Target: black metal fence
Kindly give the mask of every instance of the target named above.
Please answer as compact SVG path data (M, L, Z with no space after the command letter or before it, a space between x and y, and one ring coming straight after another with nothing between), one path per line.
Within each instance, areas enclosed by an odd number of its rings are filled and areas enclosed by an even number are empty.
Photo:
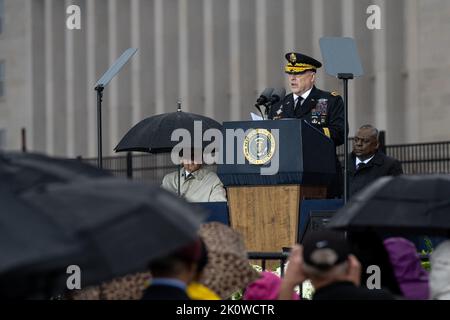
M402 163L404 174L428 174L439 173L450 174L450 140L443 142L424 143L408 144L402 144L382 146L386 154L399 160ZM142 179L157 183L161 183L162 179L168 172L175 171L176 167L172 162L170 158L170 154L161 154L129 153L117 156L103 158L103 167L111 171L114 175L138 179ZM337 151L338 157L343 161L343 146L340 146ZM96 165L96 159L83 159L79 158L83 161ZM210 169L215 170L214 165ZM352 139L349 139L351 145Z
M117 176L126 177L136 179L141 179L152 182L161 183L164 176L168 173L176 170L176 166L171 162L170 154L166 153L159 154L131 153L126 153L125 155L110 157L103 157L103 168L110 171ZM97 165L97 161L96 157L91 159L79 159L93 165Z
M450 173L450 141L444 141L446 142L423 143L388 145L384 147L385 154L399 160L402 164L403 170L405 174L419 174ZM342 146L338 148L338 155L340 160L343 160L343 148Z
M387 154L401 161L405 174L422 174L445 173L450 173L450 142L437 142L435 143L426 143L406 145L393 145L387 147Z
M261 261L261 267L263 271L266 270L267 261L279 261L280 272L281 276L283 276L286 263L289 257L289 251L284 251L282 252L248 252L248 259L253 260ZM421 262L428 262L431 256L427 253L419 253L419 257Z
M248 257L250 260L254 260L261 261L261 267L264 272L266 269L266 265L267 261L279 261L280 273L281 276L283 276L286 263L289 256L289 252L284 251L282 252L248 252Z

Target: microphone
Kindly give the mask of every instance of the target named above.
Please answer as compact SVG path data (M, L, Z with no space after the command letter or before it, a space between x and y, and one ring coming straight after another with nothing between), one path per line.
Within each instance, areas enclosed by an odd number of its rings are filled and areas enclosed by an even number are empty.
M266 114L269 115L270 113L271 106L276 103L277 103L283 99L284 99L286 92L287 91L283 88L278 88L273 91L271 96L269 100L265 103L266 109Z
M262 112L260 106L263 105L269 101L274 90L274 88L265 88L261 94L258 98L255 104L255 106L263 117L264 117Z
M273 91L274 93L274 88L266 88L261 94L257 100L255 106L259 106L265 104L271 98Z
M274 90L268 102L266 102L265 106L273 105L273 104L277 103L283 99L285 97L286 91L284 88L278 88Z

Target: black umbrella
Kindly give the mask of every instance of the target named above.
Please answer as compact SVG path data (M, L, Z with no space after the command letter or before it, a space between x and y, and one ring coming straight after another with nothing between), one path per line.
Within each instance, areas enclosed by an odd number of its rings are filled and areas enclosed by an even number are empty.
M171 152L173 147L177 145L180 141L172 141L171 136L175 129L186 129L191 135L191 146L197 145L194 141L194 131L195 123L201 124L201 128L202 138L205 131L209 129L215 129L222 130L222 125L213 119L200 115L181 111L181 105L179 103L177 112L167 113L149 117L141 121L129 130L114 149L117 152L132 151L136 151L154 153L162 153ZM181 173L181 164L179 164L178 173L178 195L180 195ZM202 149L212 142L202 141Z
M70 159L54 158L39 154L12 152L4 152L0 154L0 182L8 185L9 189L16 192L20 192L33 187L38 187L50 183L62 183L71 182L75 180L100 177L108 177L113 176L109 172L77 160Z
M16 195L3 185L0 185L0 250L1 254L0 263L0 297L33 298L49 297L54 293L52 286L52 274L67 267L69 262L68 256L76 253L79 248L58 226L51 218L45 216L41 211L28 205L19 199Z
M74 254L71 260L71 264L79 266L82 272L82 286L93 285L122 275L146 270L150 259L161 256L194 239L199 226L205 217L204 212L159 187L139 182L116 178L98 178L66 184L54 184L24 193L22 197L27 203L42 211L47 218L55 221L63 232L73 238L82 247L83 255Z
M2 287L1 295L14 296L31 296L30 283L21 279L32 279L39 284L33 287L42 288L42 283L46 283L45 294L59 292L65 288L67 279L66 268L70 265L78 265L81 269L81 282L83 287L101 282L124 274L145 270L148 262L153 258L166 253L184 244L195 237L197 229L205 214L197 208L155 186L102 175L101 170L87 166L85 172L73 161L56 160L43 156L38 156L38 165L34 162L36 155L17 155L3 154L0 163L0 189L5 191L2 195L2 204L0 222L2 249L5 253L5 259L0 262L0 283ZM22 168L31 176L29 182L20 170L21 166L13 158L29 159Z
M201 125L202 129L202 134L209 129L222 129L222 125L218 122L210 118L200 115L181 111L179 108L177 112L167 113L149 117L139 122L129 130L114 149L116 152L131 151L135 151L155 153L171 152L172 148L180 142L171 140L171 136L174 130L179 129L185 129L191 133L192 139L194 138L194 122L198 121ZM212 142L204 142L203 145L204 146ZM194 145L192 141L192 147Z
M379 179L356 195L332 218L328 226L332 228L360 231L371 228L386 232L401 233L448 235L450 231L450 175L428 175L426 176L412 176L384 177Z
M66 259L69 254L73 256L74 252L80 249L78 245L59 228L52 219L44 216L40 210L29 205L20 198L20 194L29 190L42 187L50 183L67 183L78 180L99 177L108 177L112 174L76 160L53 158L38 154L13 152L0 152L0 251L2 255L0 262L0 296L17 297L36 297L49 296L54 288L52 275L63 266L69 266Z

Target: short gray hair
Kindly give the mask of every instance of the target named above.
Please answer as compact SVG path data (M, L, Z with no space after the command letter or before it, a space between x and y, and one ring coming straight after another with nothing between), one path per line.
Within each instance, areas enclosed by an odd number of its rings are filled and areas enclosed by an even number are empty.
M359 127L359 131L361 129L368 129L372 131L371 137L372 136L374 136L378 142L379 138L379 130L375 127L369 124L366 124Z

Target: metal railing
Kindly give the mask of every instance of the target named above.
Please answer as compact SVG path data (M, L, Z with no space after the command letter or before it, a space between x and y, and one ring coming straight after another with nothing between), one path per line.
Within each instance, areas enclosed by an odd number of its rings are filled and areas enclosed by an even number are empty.
M385 151L385 154L400 161L402 165L405 174L426 174L443 173L445 174L450 173L450 141L443 142L423 143L388 145L384 147ZM343 147L339 147L337 153L340 160L343 161Z
M277 259L280 263L280 274L282 278L283 276L286 262L289 256L289 252L248 252L248 256L249 260L257 260L261 261L261 267L264 272L266 269L266 263L268 260L273 261L277 261Z
M264 272L266 269L267 261L280 261L280 276L283 277L284 275L284 271L286 263L289 257L289 252L284 251L282 252L248 252L248 256L249 260L257 260L261 261L261 267ZM428 253L420 253L419 255L421 262L428 262L430 257Z
M450 141L425 143L407 144L402 144L382 146L388 156L398 159L402 163L404 174L430 174L437 173L450 174ZM142 179L160 184L165 174L176 170L176 166L172 164L169 153L157 154L136 153L134 154L129 153L122 155L103 158L103 167L111 171L114 175L138 179ZM337 147L337 153L340 160L343 160L343 146ZM96 158L90 159L78 159L96 165ZM214 165L210 169L215 170Z
M450 141L448 142L422 143L414 144L403 144L387 146L387 155L397 159L402 163L404 174L422 174L445 173L450 173Z

